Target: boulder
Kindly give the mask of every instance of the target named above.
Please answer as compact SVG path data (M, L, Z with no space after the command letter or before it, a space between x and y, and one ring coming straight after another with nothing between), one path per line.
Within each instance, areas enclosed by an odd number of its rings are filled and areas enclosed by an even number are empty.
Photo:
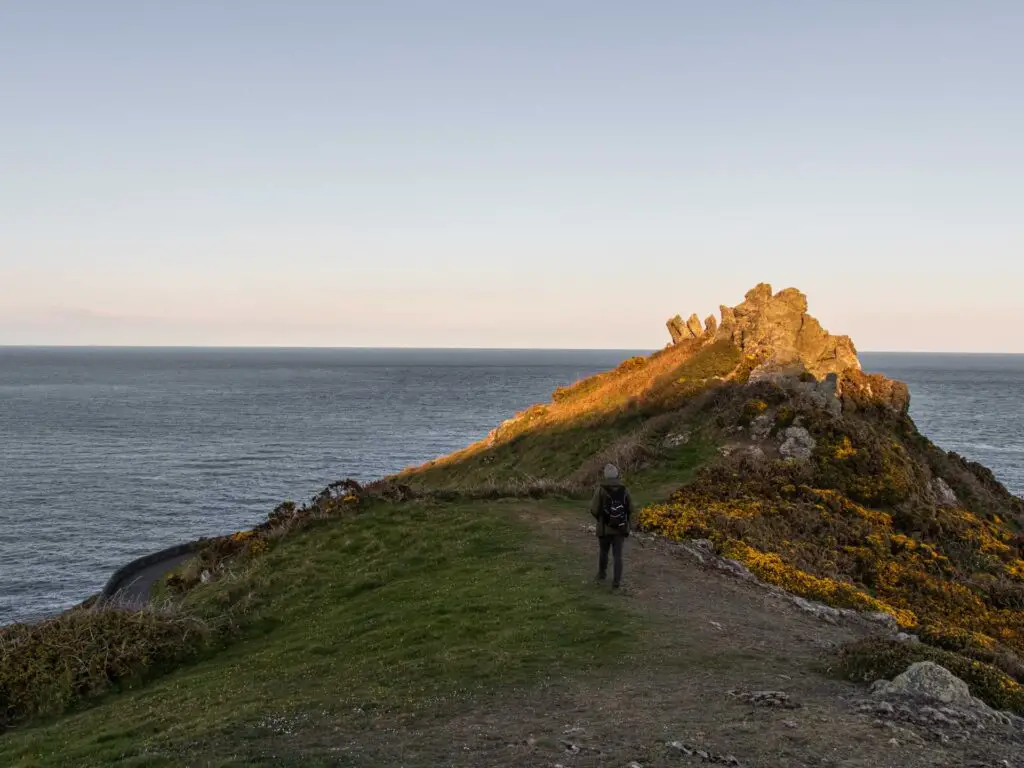
M941 666L929 661L913 663L907 670L890 681L877 681L872 687L872 694L878 696L889 696L893 695L929 699L943 703L968 708L976 707L980 702L972 696L966 683Z
M717 334L718 327L717 318L713 315L709 315L705 321L705 334L712 337Z
M689 318L686 323L686 327L693 338L697 338L703 335L704 331L704 327L701 323L698 316L694 313Z
M783 442L779 449L780 455L786 459L798 461L805 461L810 458L816 446L816 442L805 427L792 426L785 429L782 434Z

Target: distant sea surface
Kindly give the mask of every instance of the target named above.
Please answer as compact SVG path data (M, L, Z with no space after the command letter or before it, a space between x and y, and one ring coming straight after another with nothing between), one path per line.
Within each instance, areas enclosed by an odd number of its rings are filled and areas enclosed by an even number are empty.
M455 450L486 435L497 424L528 405L547 399L556 387L616 365L633 351L117 349L0 348L0 624L40 617L67 607L98 591L112 571L130 559L195 537L217 535L255 525L282 499L305 500L331 481L351 476L365 482ZM908 382L913 396L912 413L921 430L941 446L986 464L1018 495L1024 491L1024 356L907 355L863 354L864 367Z

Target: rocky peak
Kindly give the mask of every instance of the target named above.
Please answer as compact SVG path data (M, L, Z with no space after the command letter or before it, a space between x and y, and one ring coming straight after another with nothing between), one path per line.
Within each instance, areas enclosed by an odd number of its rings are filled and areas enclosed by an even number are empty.
M793 287L774 293L770 285L762 283L748 291L743 302L735 307L721 306L721 323L716 323L713 315L702 325L695 313L685 322L678 315L667 323L674 345L698 338L703 343L728 339L746 354L761 361L760 369L764 372L798 370L805 370L820 379L832 373L840 374L861 368L854 344L848 336L834 336L823 329L819 322L808 314L807 296Z

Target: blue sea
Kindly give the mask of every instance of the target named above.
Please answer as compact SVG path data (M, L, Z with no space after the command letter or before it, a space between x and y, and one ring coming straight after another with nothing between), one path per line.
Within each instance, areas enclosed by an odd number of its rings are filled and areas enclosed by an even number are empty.
M547 398L556 387L616 365L635 351L387 350L0 348L0 624L43 616L76 603L98 590L115 567L142 554L193 538L226 533L256 524L283 499L305 500L332 480L351 477L366 481L462 448L522 408ZM863 354L864 367L908 382L913 396L912 414L921 429L941 446L986 464L1018 495L1024 491L1024 356Z

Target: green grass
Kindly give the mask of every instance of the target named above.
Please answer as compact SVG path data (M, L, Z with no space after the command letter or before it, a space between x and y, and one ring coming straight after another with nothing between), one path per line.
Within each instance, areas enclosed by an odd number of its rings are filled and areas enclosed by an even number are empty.
M626 478L630 486L634 502L639 506L663 501L681 486L691 481L698 469L715 456L715 445L710 441L697 437L691 442L676 448L666 449L656 462L649 467Z
M627 472L647 465L659 453L658 442L664 429L679 427L671 421L685 419L688 411L699 411L699 397L735 372L745 360L740 349L727 340L705 345L689 344L668 348L645 358L631 358L612 371L595 375L555 391L551 402L533 405L496 429L489 438L439 460L405 470L396 478L420 490L464 490L488 486L553 482L584 486L596 479L603 461L612 461Z
M285 763L299 756L267 751L281 740L269 718L283 718L299 730L347 726L367 713L419 713L460 704L497 689L561 679L573 673L609 667L635 643L637 628L613 596L588 588L573 565L524 527L501 503L375 505L352 519L326 521L281 541L242 574L199 587L188 597L187 608L212 616L230 607L241 611L241 637L224 650L142 687L105 696L86 709L0 735L0 765L144 765Z
M442 464L418 473L407 479L417 487L428 488L478 487L491 483L521 482L527 484L539 479L562 480L569 478L586 460L624 434L642 424L641 416L621 416L597 423L546 425L527 432L507 442L500 443L488 450L474 454L454 463Z

